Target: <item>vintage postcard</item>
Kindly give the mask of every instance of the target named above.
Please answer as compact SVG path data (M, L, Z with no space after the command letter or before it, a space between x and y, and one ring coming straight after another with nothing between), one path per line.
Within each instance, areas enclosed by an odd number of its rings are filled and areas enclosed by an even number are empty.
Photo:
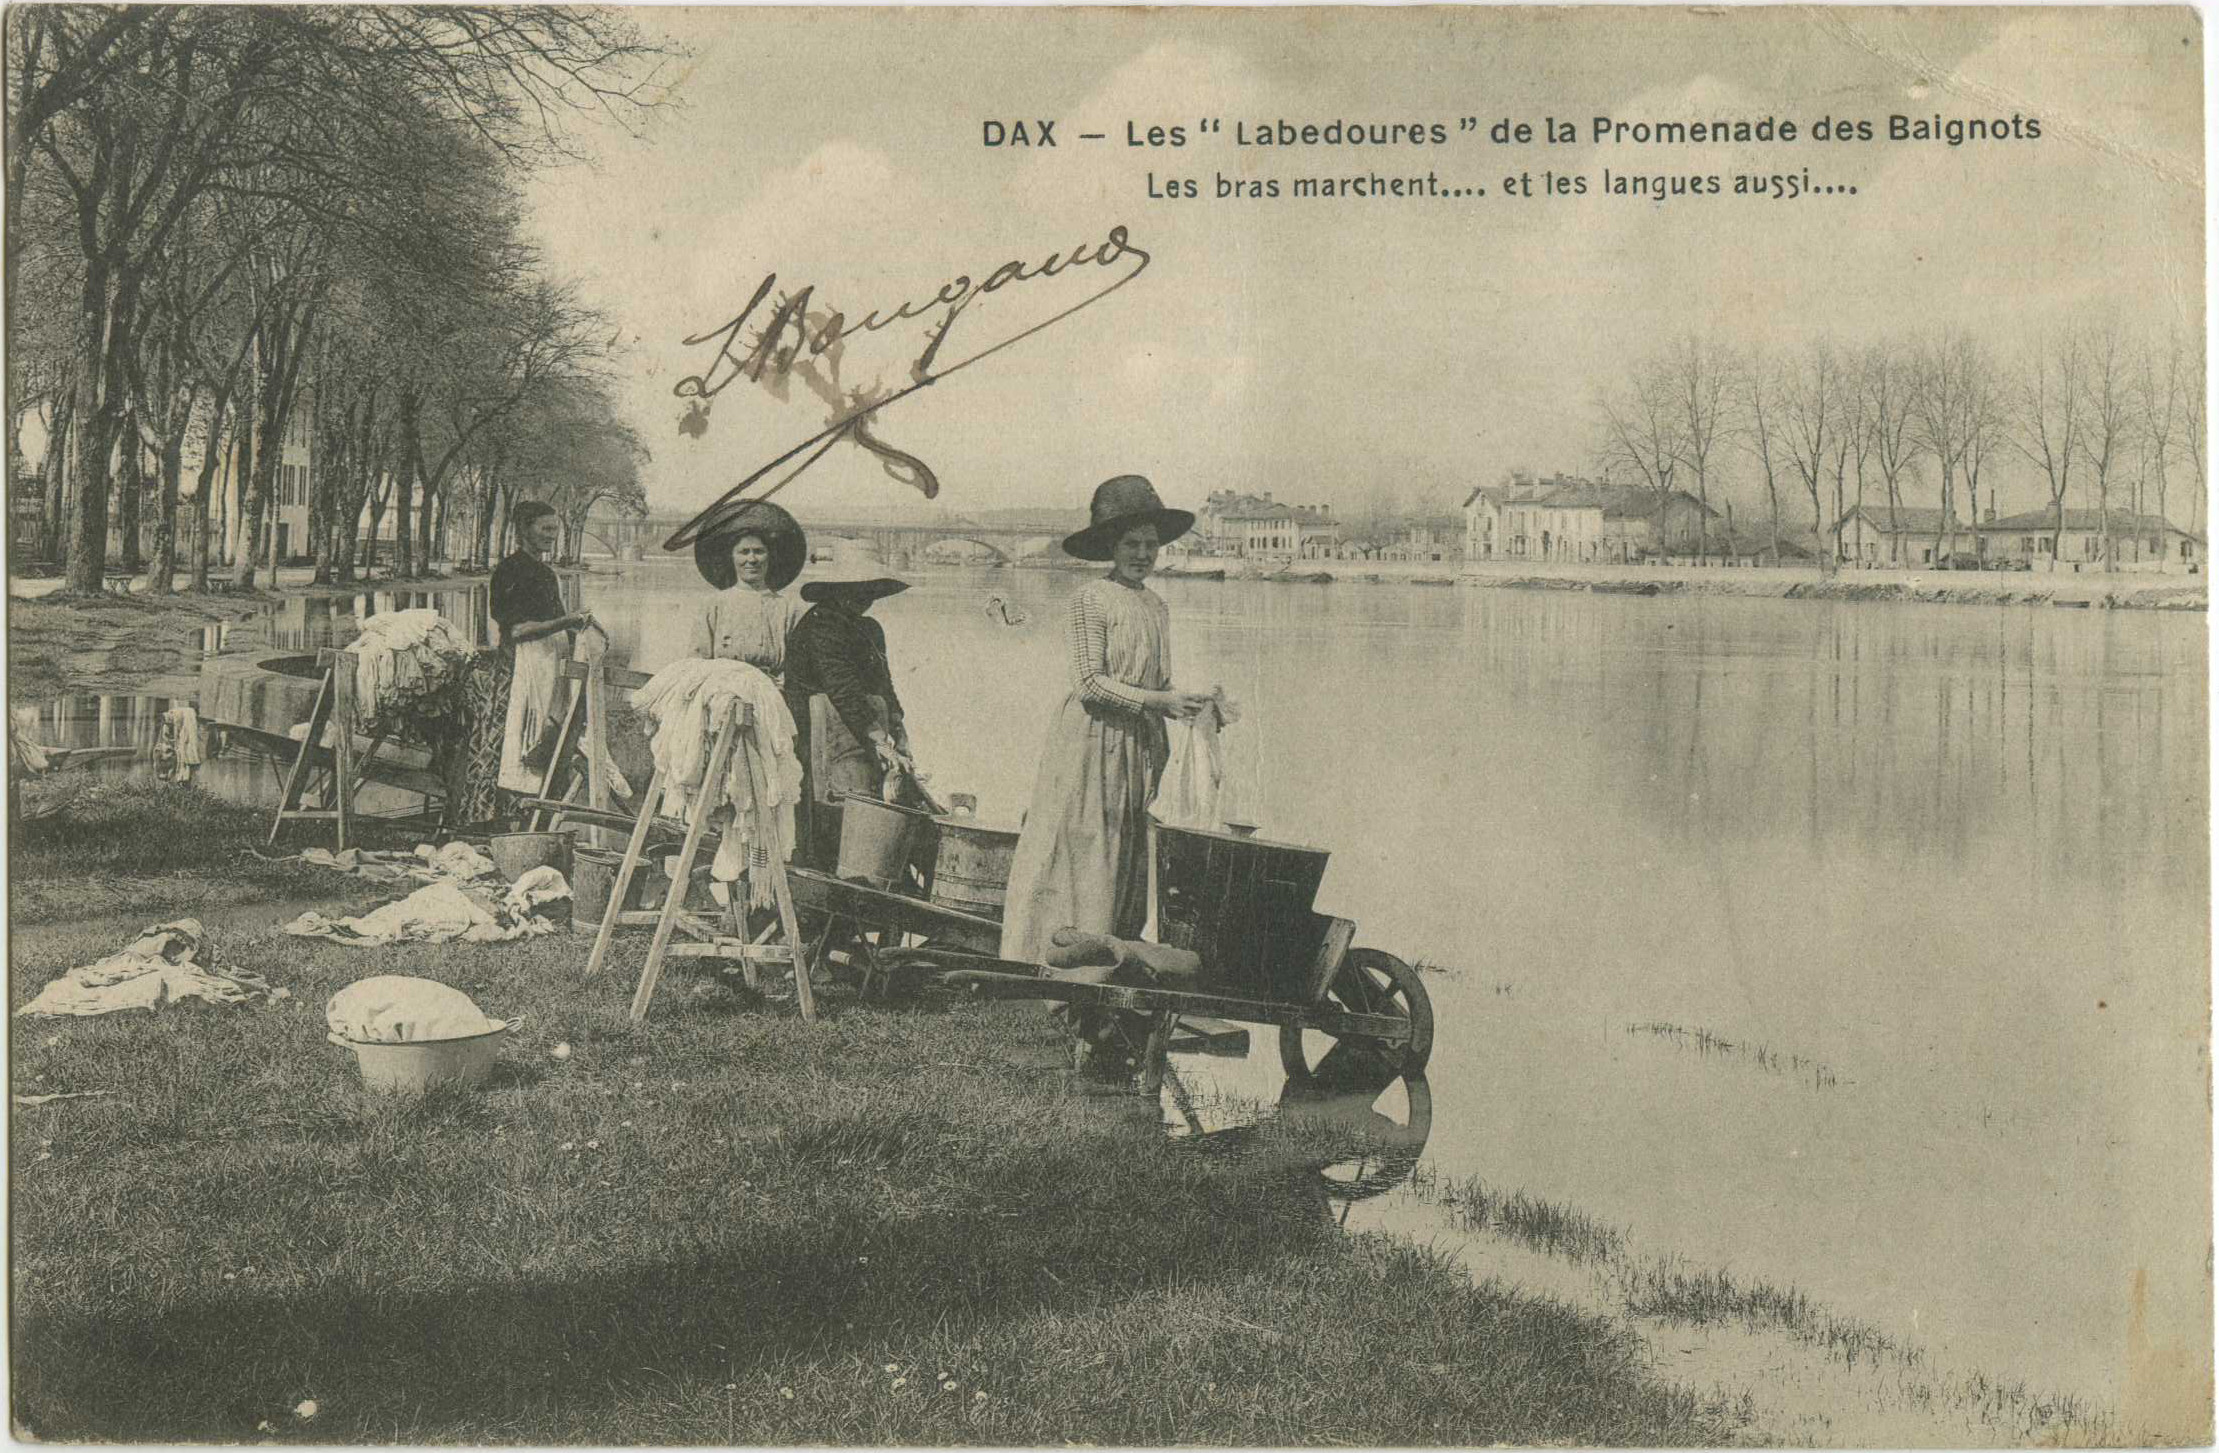
M19 4L5 11L10 1375L15 1435L39 1441L553 1445L2169 1446L2213 1439L2204 17L2190 8L877 8Z

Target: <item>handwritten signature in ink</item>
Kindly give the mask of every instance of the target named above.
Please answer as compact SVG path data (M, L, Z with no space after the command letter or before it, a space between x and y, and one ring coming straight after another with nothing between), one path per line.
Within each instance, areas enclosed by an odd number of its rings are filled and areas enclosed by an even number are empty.
M777 379L860 333L876 333L901 321L936 317L910 370L911 384L886 396L869 399L745 477L664 544L666 549L684 548L705 519L768 474L807 451L815 451L762 498L788 483L844 438L865 436L869 417L901 399L1048 328L1127 285L1149 266L1151 255L1130 240L1125 226L1110 227L1103 243L1078 246L1067 255L1052 253L1035 266L1018 259L1003 263L977 283L966 273L948 281L928 300L908 300L890 311L874 308L852 324L839 310L810 316L814 285L805 285L781 301L750 344L744 340L750 321L776 288L777 274L767 274L746 305L730 321L682 340L690 348L714 342L717 351L705 369L677 381L674 395L694 401L680 427L696 438L706 429L706 402L740 379L759 383L767 371ZM1113 267L1129 261L1131 265L1115 281L1045 319L942 368L935 366L956 322L976 299L1010 285L1056 276L1073 267Z

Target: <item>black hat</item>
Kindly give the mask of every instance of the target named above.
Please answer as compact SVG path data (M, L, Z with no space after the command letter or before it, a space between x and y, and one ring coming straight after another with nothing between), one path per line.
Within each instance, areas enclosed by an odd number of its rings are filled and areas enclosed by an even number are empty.
M741 537L752 534L762 537L769 551L768 588L781 591L799 575L808 555L805 535L795 518L780 506L766 501L736 501L704 519L693 543L697 569L710 584L720 590L733 588L738 578L730 553Z
M1090 506L1091 524L1066 538L1062 545L1066 553L1083 560L1106 561L1112 558L1116 542L1126 531L1144 524L1155 524L1162 544L1174 540L1192 529L1196 517L1189 511L1165 508L1150 481L1134 474L1112 478L1096 488Z

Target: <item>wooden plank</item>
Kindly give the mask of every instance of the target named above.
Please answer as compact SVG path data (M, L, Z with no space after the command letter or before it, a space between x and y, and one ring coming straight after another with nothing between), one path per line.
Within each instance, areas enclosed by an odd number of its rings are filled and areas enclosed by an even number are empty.
M744 756L753 800L747 806L755 818L756 841L765 846L768 872L787 944L797 956L802 952L803 942L787 875L788 848L780 814L771 806L769 777L757 747L755 728L751 722L740 730L739 747ZM796 962L794 976L797 1003L804 1022L815 1020L814 999L807 964Z
M334 690L333 719L336 738L332 784L333 806L336 812L336 851L345 852L348 846L354 777L354 739L358 723L355 660L351 653L342 653L329 668Z
M532 800L538 802L567 799L569 791L558 793L557 788L567 768L580 732L581 717L587 710L585 692L574 687L570 693L552 752L542 774L538 792ZM549 826L547 808L534 809L528 827L534 832L547 831ZM565 660L560 666L573 664Z
M1215 1057L1243 1058L1248 1054L1251 1040L1247 1029L1224 1020L1193 1015L1180 1015L1168 1045L1170 1053L1205 1055Z
M637 821L618 872L585 972L588 977L596 975L604 962L616 928L627 912L623 908L653 821L653 812L643 809ZM658 767L649 784L647 802L651 804L657 800L664 776Z
M332 676L328 665L313 702L306 735L288 773L266 846L275 847L292 810L297 807L305 788L315 749L320 745L324 728L331 716L333 687Z
M717 795L705 782L694 785L694 797L687 835L671 878L672 884L664 903L630 1010L630 1018L635 1023L643 1021L658 985L663 962L707 822ZM739 728L733 712L725 712L706 763L707 778L712 778L728 763ZM635 834L635 845L644 835L645 813L641 831Z
M585 750L587 766L587 806L593 811L607 813L610 807L610 790L606 775L607 734L608 668L598 659L588 664L587 677L582 686L574 689L574 696L586 703ZM598 825L589 830L589 840L594 847L603 847L605 834Z

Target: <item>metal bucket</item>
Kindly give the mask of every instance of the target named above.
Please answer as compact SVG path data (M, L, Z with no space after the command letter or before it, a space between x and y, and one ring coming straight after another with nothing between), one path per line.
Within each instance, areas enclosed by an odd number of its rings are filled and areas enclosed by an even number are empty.
M869 798L850 796L841 800L841 834L835 873L842 880L859 881L888 892L907 888L909 866L932 862L934 820L926 815Z
M622 853L580 846L574 853L574 870L570 876L573 930L595 934L606 911L622 861ZM637 900L639 879L645 874L636 874L632 897Z
M1019 835L1015 830L983 827L961 818L937 818L938 840L932 884L932 902L999 921L1004 911L1007 886Z
M552 865L568 880L572 873L574 838L568 832L524 832L495 835L489 839L488 856L503 877L513 882L535 867Z
M502 1038L523 1021L512 1020L489 1032L459 1039L382 1043L347 1040L347 1046L354 1052L365 1086L374 1091L402 1094L421 1094L442 1083L457 1083L468 1089L485 1083L494 1068Z

